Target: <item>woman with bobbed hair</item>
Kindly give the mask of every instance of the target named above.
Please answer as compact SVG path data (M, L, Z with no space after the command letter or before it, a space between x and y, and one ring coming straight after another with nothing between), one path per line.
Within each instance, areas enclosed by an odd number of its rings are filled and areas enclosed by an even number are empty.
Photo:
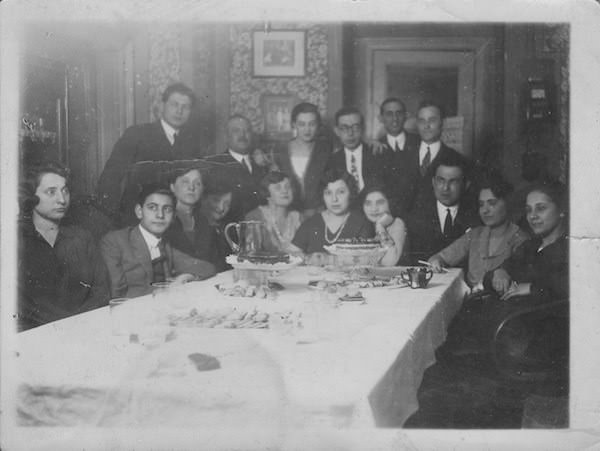
M515 253L501 267L485 275L485 283L501 296L501 300L526 299L536 303L568 298L568 197L565 186L557 182L537 183L530 189L526 199L526 217L534 236L523 243Z
M203 219L199 217L199 203L204 190L204 186L202 174L199 168L191 167L185 168L178 168L171 171L169 178L169 186L175 197L176 202L174 219L165 235L173 247L189 255L199 258L204 257L199 254L203 244L199 244L204 240L203 234L204 228L202 227Z
M466 262L466 281L473 291L479 291L483 289L483 278L486 273L497 268L528 238L527 234L511 221L508 210L509 198L513 190L512 185L504 180L501 176L495 173L489 173L479 184L479 215L484 225L467 230L465 234L441 251L435 254L428 260L434 270L439 272L443 267L461 265Z
M373 184L365 187L361 193L361 204L366 217L370 221L374 224L376 235L384 245L388 246L387 250L378 263L383 266L395 266L403 254L406 237L406 228L404 222L398 217L394 218L390 212L390 196L386 187L381 184Z
M333 167L324 173L320 186L325 209L321 212L312 216L303 223L298 230L292 242L296 246L307 256L307 264L323 264L328 262L330 256L324 252L324 246L333 244L342 239L361 238L372 238L374 234L374 227L361 212L351 209L358 195L358 191L355 179L345 171Z
M291 122L294 138L278 151L275 160L275 166L289 177L294 193L294 201L292 208L300 211L305 216L310 216L318 210L322 202L322 194L319 190L319 183L331 154L331 142L318 136L321 125L321 116L316 105L307 102L303 102L296 105L291 112Z
M289 209L294 197L289 177L281 172L273 171L266 174L259 184L259 193L263 204L247 214L245 219L260 221L264 223L268 234L266 246L268 250L289 253L298 253L299 249L292 244L292 240L302 221L299 211Z

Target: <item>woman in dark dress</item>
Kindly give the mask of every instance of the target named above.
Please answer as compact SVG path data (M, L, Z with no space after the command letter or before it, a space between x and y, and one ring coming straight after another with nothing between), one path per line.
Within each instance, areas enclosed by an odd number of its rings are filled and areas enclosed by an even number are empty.
M301 224L292 242L297 247L305 254L307 263L315 265L328 264L331 256L325 252L324 246L333 244L341 239L362 238L372 238L375 232L373 224L365 217L361 211L352 210L353 204L358 195L355 179L345 171L335 168L327 171L322 178L321 185L322 198L325 206L325 210L314 215Z
M219 272L230 268L225 261L225 257L230 254L231 250L223 236L223 226L221 222L229 210L231 203L231 187L226 183L208 175L203 179L199 169L193 168L177 172L173 175L170 186L177 200L175 217L165 236L173 247L194 257L212 263Z
M564 186L557 183L544 183L532 186L526 199L526 217L534 236L522 244L504 264L484 277L484 285L488 294L467 300L460 313L462 321L452 323L445 343L436 352L437 363L427 370L419 391L419 411L408 420L404 427L519 427L523 410L523 402L533 390L555 392L562 397L568 389L568 381L559 379L558 384L548 378L548 386L541 380L537 385L509 386L513 397L509 412L499 413L495 403L495 392L503 381L492 358L491 345L497 328L509 315L556 301L568 302L568 249L567 194ZM527 329L518 329L516 336L509 331L508 341L502 344L509 356L521 356L531 362L540 360L565 362L564 351L568 349L568 328L561 317L564 313L560 305L556 309L558 317L549 311L544 320L528 323ZM489 419L477 414L482 411L488 412ZM487 388L478 390L479 385Z

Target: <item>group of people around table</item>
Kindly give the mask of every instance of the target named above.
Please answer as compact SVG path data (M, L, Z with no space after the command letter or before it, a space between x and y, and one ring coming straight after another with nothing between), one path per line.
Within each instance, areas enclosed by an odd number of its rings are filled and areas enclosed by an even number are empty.
M528 231L512 222L509 209L512 186L494 171L475 171L469 160L441 142L443 109L434 103L423 103L416 113L418 135L405 132L406 111L403 101L391 97L382 103L379 117L387 133L377 142L363 138L364 121L361 112L348 106L336 112L334 130L342 147L338 149L319 134L321 119L317 106L301 102L290 114L295 136L266 163L252 154L253 133L249 120L236 114L226 123L227 150L205 160L218 166L174 166L166 183L143 184L132 208L136 221L104 235L99 243L83 227L67 223L70 200L68 169L52 162L31 168L22 180L19 250L18 324L21 331L105 305L111 298L140 296L151 292L153 283L168 281L179 283L208 278L229 268L224 258L231 253L223 234L224 226L231 221L254 220L263 222L272 249L303 256L308 265L327 265L335 262L323 247L343 239L377 237L387 248L379 263L386 266L426 263L438 272L451 265L465 268L465 282L474 290L494 292L498 303L545 302L568 297L568 196L563 186L554 182L537 183L529 189L523 209ZM183 129L195 100L192 92L181 84L166 90L159 122L129 128L117 144L100 179L99 194L105 206L115 212L122 208L123 180L130 165L142 160L182 160L194 156L188 147L182 155L177 150L191 144Z

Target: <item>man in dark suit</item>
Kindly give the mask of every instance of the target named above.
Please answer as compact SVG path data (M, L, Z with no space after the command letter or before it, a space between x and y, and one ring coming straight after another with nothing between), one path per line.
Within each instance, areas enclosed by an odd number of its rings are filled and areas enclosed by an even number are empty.
M343 150L336 151L331 156L328 163L328 168L337 168L346 171L355 178L360 193L367 184L382 180L384 173L385 157L380 154L374 154L372 147L363 141L364 118L359 110L353 107L344 107L336 112L335 119L335 133L339 138L343 146Z
M415 163L420 140L416 134L409 134L404 131L404 126L406 119L406 105L399 99L392 96L383 101L380 107L379 119L387 133L378 140L385 146L384 156L389 160L386 165L386 178L385 183L389 186L391 209L393 216L402 217L411 209L414 198L419 172Z
M244 116L236 114L230 117L226 125L227 150L222 154L209 157L207 160L228 165L222 171L223 175L231 181L233 188L232 204L226 220L231 221L243 220L246 214L258 206L260 201L258 186L268 169L262 166L257 165L251 155L253 143L253 134L250 121Z
M196 98L193 91L182 83L177 83L167 87L163 93L159 120L152 123L136 125L129 127L115 145L111 154L98 181L98 197L100 204L110 212L115 213L119 212L127 173L131 166L138 161L152 161L192 159L200 157L200 150L198 141L186 127Z
M111 293L113 297L133 297L149 294L152 290L151 283L164 282L172 278L174 284L184 283L191 280L208 278L216 273L213 264L192 257L172 247L163 239L163 235L173 220L175 205L175 197L169 188L160 184L149 184L142 188L135 210L139 225L110 232L101 240L100 248L110 277Z
M468 171L466 161L460 154L447 153L436 157L431 167L431 174L430 183L434 194L433 198L422 204L408 215L406 221L409 244L409 264L417 264L417 260L425 260L435 253L443 249L463 234L467 229L481 224L475 206L470 204L463 196L468 185Z
M420 137L420 142L416 152L410 153L411 164L417 175L417 182L415 196L415 200L412 207L412 210L420 208L421 203L430 203L433 199L433 192L431 182L432 174L431 169L437 158L449 155L460 158L465 160L466 169L470 171L470 163L459 152L443 143L441 138L444 114L441 106L431 101L425 101L420 104L417 114L417 127Z

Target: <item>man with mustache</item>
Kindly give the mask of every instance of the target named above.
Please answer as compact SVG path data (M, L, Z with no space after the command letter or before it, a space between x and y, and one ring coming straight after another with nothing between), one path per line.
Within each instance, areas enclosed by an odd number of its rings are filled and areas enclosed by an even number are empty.
M210 161L227 164L226 175L232 183L233 189L231 207L225 221L242 221L246 214L257 207L260 201L259 190L259 184L268 168L257 165L251 155L253 148L253 133L250 121L244 116L237 114L230 117L226 126L227 149L225 153L206 158Z
M21 214L18 265L19 272L18 307L18 330L25 330L76 314L107 305L109 297L109 289L107 272L92 235L81 227L62 224L70 205L69 170L57 163L46 163L32 168L26 173L24 181L21 186Z

